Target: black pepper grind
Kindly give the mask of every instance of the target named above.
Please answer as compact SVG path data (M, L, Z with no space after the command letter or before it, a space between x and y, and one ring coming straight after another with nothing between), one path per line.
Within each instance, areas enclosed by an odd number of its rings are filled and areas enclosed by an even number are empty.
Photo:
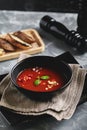
M42 17L40 21L40 27L47 32L51 33L53 35L58 38L63 39L61 40L65 40L66 43L74 48L79 52L81 53L85 52L86 47L86 43L87 44L85 39L77 32L72 30L73 31L70 31L61 23L57 21L51 17L47 15L43 17Z

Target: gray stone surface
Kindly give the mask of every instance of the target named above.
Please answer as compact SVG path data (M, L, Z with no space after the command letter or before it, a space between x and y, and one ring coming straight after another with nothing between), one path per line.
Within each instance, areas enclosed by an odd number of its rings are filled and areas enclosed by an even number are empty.
M45 44L45 51L39 54L35 54L38 55L43 55L56 56L61 54L65 52L66 51L70 51L72 54L81 65L87 68L87 53L80 55L79 54L72 51L71 47L65 44L65 42L50 35L40 29L39 24L40 20L43 16L48 14L60 22L64 24L67 28L71 30L75 30L77 25L77 14L71 14L65 13L67 14L61 13L55 13L49 12L51 13L43 12L26 12L8 11L0 11L0 33L3 34L9 32L11 32L23 29L33 28L37 30L40 34ZM0 113L0 130L16 129L17 130L21 128L21 130L50 130L68 130L66 129L73 130L87 130L87 102L78 107L75 113L71 119L69 120L64 120L60 122L56 121L55 120L51 122L51 118L49 121L49 119L45 121L45 119L42 125L38 123L35 126L27 125L25 127L21 127L21 125L15 128L10 126L9 125L4 119L2 115ZM18 59L13 59L15 60L3 61L5 62L0 62L0 74L3 74L7 72L10 72L12 67L16 64L17 60ZM29 121L28 123L30 123Z

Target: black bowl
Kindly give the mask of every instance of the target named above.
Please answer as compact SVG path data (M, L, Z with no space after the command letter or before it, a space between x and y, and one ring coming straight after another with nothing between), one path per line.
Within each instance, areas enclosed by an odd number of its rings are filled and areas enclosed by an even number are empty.
M49 100L57 93L59 92L59 93L63 91L70 83L72 79L72 71L69 65L66 63L60 60L59 61L57 57L45 56L32 56L34 57L30 57L23 60L19 62L12 68L11 73L11 78L12 82L16 88L22 92L24 94L30 98L34 100L44 101ZM63 77L64 83L65 84L56 90L48 92L37 92L25 89L19 86L16 81L18 74L25 69L30 68L37 67L35 66L49 68L56 72L61 74Z

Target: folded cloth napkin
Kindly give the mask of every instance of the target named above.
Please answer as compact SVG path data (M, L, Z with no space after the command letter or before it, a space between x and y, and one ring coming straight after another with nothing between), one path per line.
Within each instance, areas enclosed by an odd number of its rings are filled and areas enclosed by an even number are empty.
M59 95L59 93L54 96L51 101L41 102L32 100L27 97L20 92L12 83L10 78L10 74L8 75L1 81L0 86L0 98L1 96L0 102L0 106L1 106L5 107L9 109L13 112L20 114L27 115L35 115L48 114L54 117L58 120L67 119L71 118L75 111L78 103L80 99L82 92L84 84L86 72L87 71L83 68L79 68L81 67L77 64L70 64L71 67L73 72L72 81L68 87L61 93Z

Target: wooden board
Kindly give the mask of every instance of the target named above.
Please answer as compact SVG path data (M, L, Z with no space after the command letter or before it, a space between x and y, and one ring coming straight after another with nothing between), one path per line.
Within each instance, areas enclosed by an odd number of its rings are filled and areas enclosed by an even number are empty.
M32 43L32 48L26 49L28 50L16 49L16 51L12 52L7 52L4 54L0 56L0 61L10 60L11 59L18 58L20 54L24 53L27 54L34 54L39 53L43 51L44 51L45 47L45 45L43 41L38 32L34 29L28 29L24 30L20 30L23 32L27 33L27 35L29 35L33 37L34 37L35 41L36 42ZM6 34L1 34L0 37L2 37L2 38L6 36ZM13 33L8 33L11 34Z

